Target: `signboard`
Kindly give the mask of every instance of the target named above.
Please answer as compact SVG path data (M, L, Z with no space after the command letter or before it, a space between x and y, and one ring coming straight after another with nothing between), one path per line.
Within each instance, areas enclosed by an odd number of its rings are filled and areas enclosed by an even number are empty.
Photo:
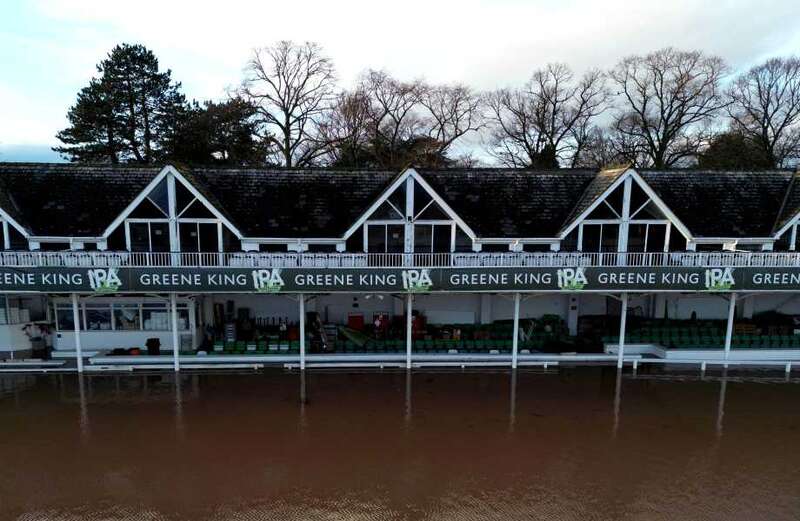
M390 293L481 292L548 292L621 292L680 291L691 292L768 291L800 291L800 268L776 268L628 267L528 268L279 268L268 269L222 268L44 268L0 268L0 292L85 293L149 293L162 292L227 293L276 293L385 292Z

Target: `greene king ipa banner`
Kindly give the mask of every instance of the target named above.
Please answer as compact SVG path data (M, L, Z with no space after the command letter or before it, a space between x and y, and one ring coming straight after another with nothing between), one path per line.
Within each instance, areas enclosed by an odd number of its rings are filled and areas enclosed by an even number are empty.
M40 292L47 293L70 292L95 293L188 292L262 293L401 292L554 291L576 292L585 291L700 291L800 291L800 268L748 268L630 267L526 268L427 268L405 269L363 268L282 268L264 269L230 268L0 268L0 292Z

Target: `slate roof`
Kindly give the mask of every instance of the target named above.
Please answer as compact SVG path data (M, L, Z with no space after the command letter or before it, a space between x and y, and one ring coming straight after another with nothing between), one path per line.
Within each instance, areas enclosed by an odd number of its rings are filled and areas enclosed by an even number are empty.
M597 171L586 169L535 170L505 169L460 169L434 170L416 169L431 186L472 229L481 238L542 238L555 236L575 205L578 198L597 175Z
M386 170L177 168L245 237L300 238L339 238L375 201L400 173ZM416 170L480 238L553 238L603 194L626 169L598 172L589 170L459 169L437 170L420 169ZM162 169L163 165L146 167L103 165L0 163L0 207L36 236L98 237ZM647 183L696 237L768 237L800 211L800 175L789 171L733 172L685 170L636 170Z
M121 213L161 170L163 166L137 167L128 166L24 163L0 163L0 206L31 233L40 236L99 236L114 219Z
M794 173L785 170L753 171L671 170L667 171L636 170L644 180L696 237L767 237L772 235L774 226Z
M191 176L202 184L230 214L232 222L248 237L299 238L331 238L340 237L374 201L398 173L393 171L342 170L324 169L230 169L197 168L191 170Z

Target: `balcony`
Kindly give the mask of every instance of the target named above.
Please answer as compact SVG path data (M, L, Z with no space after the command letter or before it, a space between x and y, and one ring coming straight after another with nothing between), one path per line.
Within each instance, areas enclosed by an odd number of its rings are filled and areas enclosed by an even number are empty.
M253 253L245 252L203 253L66 251L62 252L6 251L0 253L0 267L20 268L29 267L116 267L257 268L415 268L524 267L547 268L590 267L800 267L800 253L758 252L726 252L611 253L555 252L441 253L386 254L364 253Z

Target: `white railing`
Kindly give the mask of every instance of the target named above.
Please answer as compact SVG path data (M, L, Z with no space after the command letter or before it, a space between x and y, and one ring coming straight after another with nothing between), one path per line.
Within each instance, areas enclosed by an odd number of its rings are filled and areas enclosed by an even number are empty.
M624 267L800 267L800 253L756 252L694 252L636 253L539 252L421 253L406 254L400 253L262 253L236 252L214 253L124 252L92 252L70 251L64 252L0 251L0 267L174 267L309 268L373 268L418 267L575 267L583 266Z

